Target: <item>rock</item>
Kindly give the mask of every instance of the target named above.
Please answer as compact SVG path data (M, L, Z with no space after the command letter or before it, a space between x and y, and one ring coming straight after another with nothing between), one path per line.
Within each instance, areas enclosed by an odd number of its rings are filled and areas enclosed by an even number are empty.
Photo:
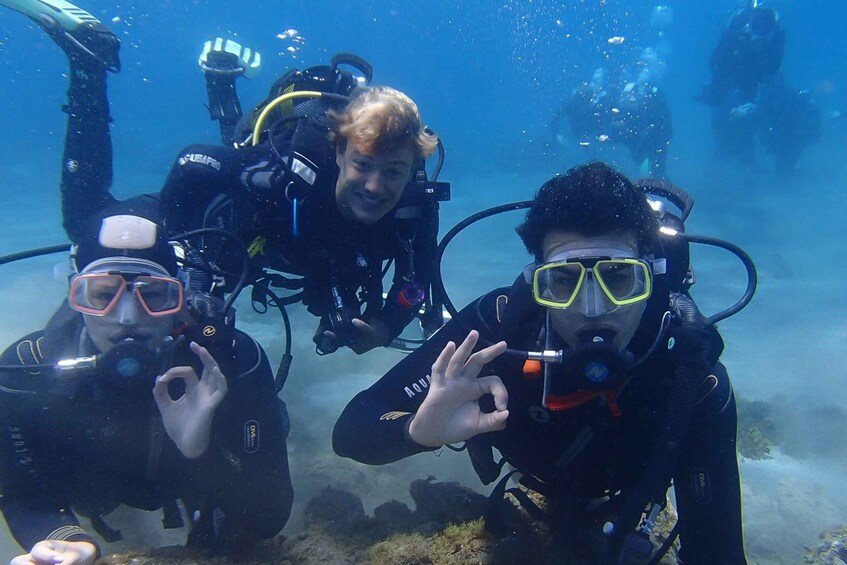
M416 505L416 513L421 520L425 522L431 521L442 525L465 522L479 518L484 514L487 498L476 492L455 482L447 482L439 483L427 478L427 480L414 480L410 486L410 493Z
M843 565L847 564L847 524L838 528L823 533L820 537L821 541L813 548L807 548L804 563L816 565Z
M388 536L401 531L410 531L418 521L418 519L405 503L396 500L392 500L379 506L374 509L374 518L377 527L385 538Z
M362 502L359 498L350 492L327 486L324 490L310 500L305 509L305 520L307 525L312 525L316 523L320 523L336 525L352 524L366 519Z

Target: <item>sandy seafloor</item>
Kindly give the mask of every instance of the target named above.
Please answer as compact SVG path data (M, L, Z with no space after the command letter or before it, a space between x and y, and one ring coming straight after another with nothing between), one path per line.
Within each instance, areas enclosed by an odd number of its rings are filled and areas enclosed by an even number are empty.
M746 547L751 563L786 564L801 562L805 546L814 545L822 531L847 523L847 457L843 432L827 438L801 416L807 408L846 407L845 364L847 360L847 302L844 298L847 258L844 224L847 175L843 151L847 144L843 122L826 122L823 143L809 150L797 175L774 175L767 158L751 169L712 160L707 115L704 109L688 109L674 114L688 123L678 128L669 169L672 180L694 194L697 202L687 230L729 239L747 250L757 263L760 278L757 295L748 309L719 325L727 345L723 357L739 396L748 400L777 400L809 448L795 457L775 451L773 460L741 460ZM381 349L360 357L345 351L318 359L310 343L316 321L298 306L291 308L296 357L284 395L293 423L288 445L296 498L292 518L283 532L290 535L302 527L302 509L311 496L328 484L362 496L367 511L394 497L411 504L407 489L412 480L432 475L441 480L455 480L487 493L474 474L465 454L444 450L381 467L367 467L332 455L330 437L333 422L348 400L383 374L402 354ZM59 219L57 191L62 117L57 111L63 85L59 78L44 102L52 113L49 131L6 130L5 140L13 145L19 132L29 141L43 134L48 144L33 151L11 148L0 176L0 254L65 241ZM514 128L504 128L504 139L491 142L498 153L489 161L462 161L470 150L459 151L459 160L450 160L442 177L453 182L454 200L443 206L442 232L466 215L488 205L530 198L536 188L554 172L593 157L611 159L630 175L636 171L626 155L614 153L582 154L575 150L521 159L530 149ZM456 304L462 305L496 284L508 284L528 259L512 230L521 215L511 214L466 231L450 248L444 266L445 282ZM66 286L54 278L54 266L63 259L55 256L0 267L0 343L5 344L42 326L63 297ZM741 294L744 275L739 263L728 254L695 248L693 258L699 279L693 293L704 312L713 313ZM214 131L193 139L167 127L167 135L180 139L153 148L150 167L128 162L135 144L126 128L117 137L119 193L125 195L160 186L168 161L164 157L190 141L215 141ZM125 542L105 547L107 552L133 546L180 543L182 532L160 533L158 512L138 522L138 511L121 511L109 517L111 524L124 530ZM272 314L258 316L241 302L238 326L262 342L274 363L281 351L279 318ZM0 561L15 555L19 550L4 529L0 534ZM139 124L138 108L128 108L125 100L122 112L135 114L132 123ZM425 113L439 106L437 97L422 104ZM15 124L15 116L5 115L3 125ZM497 156L516 157L511 167Z

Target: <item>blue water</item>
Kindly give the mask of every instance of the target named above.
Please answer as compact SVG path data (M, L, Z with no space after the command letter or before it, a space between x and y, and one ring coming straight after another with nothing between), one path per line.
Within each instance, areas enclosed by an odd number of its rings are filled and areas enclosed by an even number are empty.
M123 72L110 78L115 150L115 193L121 196L158 190L177 150L190 143L218 141L218 133L204 109L205 88L196 60L203 41L217 35L232 37L264 54L263 72L257 79L239 81L239 92L245 108L263 98L271 81L290 67L322 64L338 51L355 52L373 63L376 81L404 90L418 102L426 122L440 134L449 154L441 179L453 181L454 200L443 207L444 230L468 214L492 204L527 198L552 174L592 158L607 158L630 176L639 173L626 152L560 146L548 127L566 92L605 61L630 59L642 48L662 43L670 49L663 84L671 105L675 133L668 170L671 178L698 198L688 230L727 238L747 249L757 261L762 281L754 304L720 327L728 343L724 358L739 394L750 399L787 398L798 405L846 404L844 377L847 309L843 295L847 250L844 242L845 128L843 118L825 117L823 140L807 152L794 176L776 175L766 154L755 167L745 168L713 159L709 110L692 99L708 79L708 58L733 0L669 1L675 16L662 35L649 21L653 2L602 0L577 1L251 2L168 0L130 4L93 0L82 4L121 37ZM65 57L42 32L20 15L0 7L0 222L0 253L64 241L58 206L58 175L64 128ZM362 358L343 353L317 360L308 344L315 319L295 311L297 358L285 394L294 421L291 442L293 476L298 499L288 533L300 527L297 513L312 491L329 482L358 492L370 507L392 496L402 497L410 479L431 474L479 487L463 455L419 456L387 468L371 469L332 457L328 430L346 400L378 378L399 356L392 352L374 352ZM763 563L796 563L822 530L847 522L843 438L832 438L832 454L797 460L782 456L769 463L742 461L748 553ZM777 5L788 35L783 70L789 84L810 90L825 114L847 107L847 41L842 34L847 7L822 0L785 0ZM467 232L446 259L445 277L457 303L468 301L497 282L508 283L527 259L509 231L520 219L515 214ZM65 290L52 277L53 258L3 268L5 286L0 292L0 336L4 344L43 325ZM743 274L731 257L697 249L694 256L699 281L694 294L705 311L715 312L740 293ZM279 355L277 319L254 316L242 308L241 325L265 343L272 356ZM306 40L302 46L277 37L291 28ZM0 558L12 556L17 549L8 541ZM613 35L626 38L620 46L607 43ZM136 535L136 545L150 539Z

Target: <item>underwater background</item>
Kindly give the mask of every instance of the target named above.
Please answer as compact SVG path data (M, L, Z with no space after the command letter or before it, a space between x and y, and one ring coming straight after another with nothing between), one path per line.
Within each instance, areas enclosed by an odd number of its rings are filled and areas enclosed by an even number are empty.
M442 234L468 214L496 204L527 199L551 175L592 159L606 160L633 178L640 175L627 150L600 144L559 143L551 124L568 91L608 61L632 61L645 46L660 49L666 66L661 84L671 105L674 133L667 176L697 199L686 230L731 240L754 258L760 275L757 296L748 308L719 325L727 345L723 357L740 400L739 415L765 412L759 431L780 437L767 458L741 457L746 548L751 563L797 563L822 532L847 523L847 380L847 248L845 222L847 128L841 113L847 103L846 4L821 0L790 0L768 3L779 10L787 38L782 70L790 86L809 89L823 116L823 140L807 150L794 174L775 174L772 158L760 152L755 166L743 166L714 158L709 108L693 100L709 77L709 56L735 0L667 1L663 17L656 18L656 2L629 0L537 1L275 1L177 0L143 1L85 0L80 4L111 28L122 41L122 72L109 78L115 160L114 193L120 197L159 190L178 149L191 143L219 143L218 125L207 118L205 85L196 61L204 41L216 36L230 37L263 53L262 74L237 86L245 110L264 98L272 81L289 68L325 64L335 52L359 53L374 66L374 83L398 87L417 101L426 122L442 137L448 156L439 180L452 182L453 200L442 205ZM45 34L19 13L0 9L0 255L63 242L58 189L65 120L66 58ZM301 528L303 504L328 484L360 495L367 510L394 497L407 502L410 481L429 476L460 482L485 493L464 454L441 450L375 469L335 457L331 449L331 427L348 399L377 380L402 354L384 349L358 357L346 350L319 359L310 343L317 321L299 305L291 308L295 344L293 368L283 393L292 419L289 447L296 506L284 533L291 536ZM451 299L460 306L497 284L508 285L529 259L513 232L522 215L514 212L469 228L449 247L442 270ZM63 278L53 276L59 255L0 266L0 346L44 325L67 291ZM743 268L731 254L694 247L692 258L698 281L691 293L709 315L737 300L745 285ZM141 527L124 527L125 546L181 543L184 532L160 533L159 515L121 510L108 519L116 528L141 519ZM253 314L248 302L239 302L239 326L262 342L275 364L282 350L282 324L277 316ZM0 535L0 561L20 553L4 528Z

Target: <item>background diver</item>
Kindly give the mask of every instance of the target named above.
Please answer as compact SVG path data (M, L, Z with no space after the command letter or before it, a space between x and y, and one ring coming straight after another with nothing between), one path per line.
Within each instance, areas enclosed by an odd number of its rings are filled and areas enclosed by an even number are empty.
M773 8L753 2L733 10L712 53L710 60L711 79L696 99L712 108L712 127L714 135L716 157L723 159L735 159L744 164L755 163L755 136L758 128L756 108L761 86L779 73L784 55L785 33L778 14Z
M628 148L635 163L642 166L644 174L656 178L665 177L670 143L673 137L672 117L665 94L658 84L656 71L650 72L650 66L643 62L641 57L632 76L622 72L609 72L604 66L594 70L591 80L582 82L570 92L560 111L554 117L552 128L558 132L561 119L567 119L572 139L584 147L602 143L622 144ZM556 135L559 142L564 144L564 136ZM644 52L653 51L645 48Z

